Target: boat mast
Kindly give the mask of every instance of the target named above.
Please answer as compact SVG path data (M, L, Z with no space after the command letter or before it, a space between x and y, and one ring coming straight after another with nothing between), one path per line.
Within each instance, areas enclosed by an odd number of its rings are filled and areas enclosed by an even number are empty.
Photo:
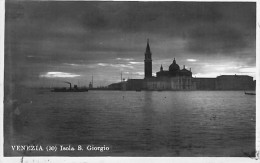
M93 73L92 75L92 89L93 87Z

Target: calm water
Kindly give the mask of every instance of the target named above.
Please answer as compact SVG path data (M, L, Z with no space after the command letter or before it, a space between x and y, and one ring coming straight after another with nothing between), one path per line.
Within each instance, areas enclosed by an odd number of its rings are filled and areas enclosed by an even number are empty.
M88 156L94 155L129 156L240 156L244 157L246 153L254 152L255 146L255 96L245 95L240 91L174 91L152 92L144 91L140 92L130 91L93 91L78 93L63 93L43 91L35 93L31 93L15 104L12 112L5 113L5 155L64 155L77 156L77 155ZM22 144L52 145L59 144L108 146L111 150L102 152L57 152L53 153L41 152L12 152L10 145ZM9 109L7 104L4 109Z

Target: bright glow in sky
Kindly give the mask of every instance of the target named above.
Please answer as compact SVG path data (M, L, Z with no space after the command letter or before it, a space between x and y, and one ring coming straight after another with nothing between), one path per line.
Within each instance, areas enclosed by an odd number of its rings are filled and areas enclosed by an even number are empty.
M80 75L75 74L71 73L61 72L48 72L44 74L39 75L41 76L39 77L52 78L68 78L79 77Z
M198 60L194 59L187 59L187 61L192 62L196 62Z

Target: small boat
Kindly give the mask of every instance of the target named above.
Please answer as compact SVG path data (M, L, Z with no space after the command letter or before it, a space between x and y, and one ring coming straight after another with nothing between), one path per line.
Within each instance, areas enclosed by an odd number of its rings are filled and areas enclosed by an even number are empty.
M136 92L141 92L141 89L136 89Z
M69 84L69 86L70 86L68 90L66 87L60 88L55 88L50 91L52 92L88 92L88 89L84 87L82 88L80 88L76 85L74 85L73 89L70 82L63 82Z
M255 93L243 92L247 95L256 95L256 93Z
M81 89L73 89L59 88L53 88L55 89L51 90L51 92L88 92L88 89L83 88Z

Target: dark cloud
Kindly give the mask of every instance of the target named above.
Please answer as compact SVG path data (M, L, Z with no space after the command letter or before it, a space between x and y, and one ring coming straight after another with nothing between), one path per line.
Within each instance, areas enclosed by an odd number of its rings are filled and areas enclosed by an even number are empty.
M230 26L223 26L219 25L211 26L206 26L202 25L194 28L189 32L188 39L188 48L191 52L198 53L208 54L217 53L223 53L230 52L234 50L239 50L249 46L249 42L246 41L246 36L239 30L235 28L231 28Z
M5 46L5 59L6 65L11 71L15 72L13 79L17 78L18 81L32 78L36 80L40 73L54 70L60 70L58 68L69 71L71 67L64 66L63 63L81 64L89 64L106 63L109 65L115 65L118 61L114 58L134 58L136 62L143 61L143 55L146 44L146 38L150 38L151 47L154 59L171 59L176 56L180 60L184 61L188 58L200 59L204 58L215 61L219 58L237 58L245 64L254 66L255 55L256 15L256 2L212 2L208 3L202 2L85 2L71 2L29 1L6 1ZM71 73L84 73L85 69L73 68ZM137 75L144 68L138 67L136 70ZM93 69L86 69L86 71L94 71ZM95 71L99 71L98 66Z

